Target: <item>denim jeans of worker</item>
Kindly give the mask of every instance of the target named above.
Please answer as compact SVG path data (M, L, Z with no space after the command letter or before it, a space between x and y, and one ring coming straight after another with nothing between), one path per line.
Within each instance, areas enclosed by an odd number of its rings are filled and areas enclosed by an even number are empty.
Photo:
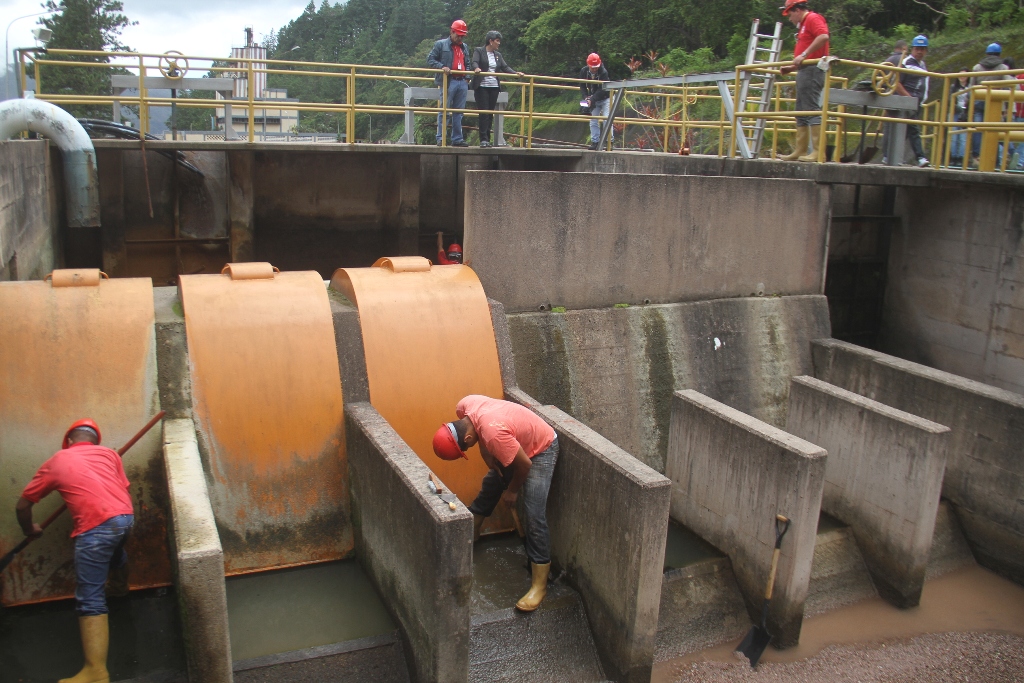
M1008 153L1010 156L1007 166L1009 168L1014 168L1017 170L1024 170L1024 142L1018 142L1016 143L1011 143L1009 149ZM1012 120L1016 123L1024 123L1024 117L1014 116ZM1016 166L1011 166L1014 154L1018 154L1018 158Z
M812 111L821 109L823 92L825 81L825 72L813 65L801 66L797 72L796 81L796 99L795 106L797 111ZM813 126L821 124L821 115L817 116L796 116L796 126Z
M464 79L458 79L450 77L448 84L448 109L465 109L468 91L468 82ZM461 142L464 140L462 128L463 113L449 113L447 118L452 130L449 143ZM444 125L444 118L443 113L438 113L436 141L441 142Z
M550 540L546 514L546 505L552 477L558 456L558 442L557 437L548 448L532 458L532 465L520 492L519 503L525 534L524 543L527 556L533 564L544 564L550 562ZM487 517L491 515L512 478L512 468L508 467L502 475L492 469L484 476L480 493L468 509L472 514Z
M603 122L608 117L611 99L606 99L600 102L594 103L591 109L592 116L600 118L591 118L590 123L591 144L597 144L600 139L601 129ZM613 143L614 140L614 129L610 133L610 138Z
M81 534L74 539L74 559L77 584L75 593L76 603L76 611L79 616L95 616L107 613L105 587L109 571L122 567L127 561L127 555L124 549L134 523L134 515L120 515L111 518L99 525Z
M954 128L951 136L950 145L950 165L962 164L962 162L966 147L966 139L967 135L962 128Z
M979 132L971 134L971 154L972 158L978 158L981 152L982 138L982 134ZM974 122L983 122L985 117L984 102L976 103L973 119ZM1003 143L999 141L997 152L997 158L996 162L997 166L1001 163Z

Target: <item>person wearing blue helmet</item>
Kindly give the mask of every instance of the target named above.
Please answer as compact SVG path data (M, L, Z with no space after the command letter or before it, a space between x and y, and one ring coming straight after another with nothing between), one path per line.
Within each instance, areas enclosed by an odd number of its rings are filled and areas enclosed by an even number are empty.
M915 113L907 118L920 120L921 112L920 107L927 98L929 90L929 80L928 76L905 73L901 73L896 86L896 94L916 98L919 108ZM898 55L895 62L891 56L887 61L897 66L916 71L926 72L925 56L928 50L928 38L923 35L918 35L911 42L911 52L898 64ZM906 137L910 144L917 166L924 167L928 165L929 161L925 155L920 134L920 127L916 125L908 125L906 131ZM892 134L894 127L891 123L886 125L886 137ZM902 163L902 159L897 159L895 163ZM883 148L889 149L888 141Z
M977 64L973 67L972 72L989 72L982 76L976 76L971 79L972 86L988 81L1007 79L1013 79L1010 75L1002 75L990 72L1006 71L1008 67L1003 63L1001 44L997 43L990 43L986 49L986 56ZM971 166L976 167L981 145L981 132L971 135ZM983 95L975 100L973 120L978 123L985 120L985 103Z

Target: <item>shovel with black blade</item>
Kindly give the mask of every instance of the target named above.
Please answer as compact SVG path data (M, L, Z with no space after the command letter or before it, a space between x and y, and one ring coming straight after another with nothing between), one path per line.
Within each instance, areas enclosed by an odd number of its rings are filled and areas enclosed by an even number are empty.
M790 525L790 520L783 515L776 515L775 525L776 539L763 605L760 625L753 626L740 644L736 651L748 659L752 668L756 667L759 660L771 639L766 624L769 606L771 601L782 540Z

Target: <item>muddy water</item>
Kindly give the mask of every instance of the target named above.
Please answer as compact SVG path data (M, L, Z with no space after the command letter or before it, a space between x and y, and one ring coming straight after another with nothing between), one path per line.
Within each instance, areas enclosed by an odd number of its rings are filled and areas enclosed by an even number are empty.
M792 662L812 657L830 645L857 645L904 639L925 634L959 632L1007 632L1024 636L1024 588L998 576L975 564L926 582L919 607L901 611L876 597L806 619L803 625L799 646L782 652L769 647L762 657L762 662ZM738 641L656 664L652 683L662 683L677 680L680 673L692 662L706 661L735 662L733 651Z
M668 532L664 564L664 571L686 567L708 559L723 557L725 556L713 546L705 541L688 528L670 519Z
M0 609L0 683L51 683L59 678L73 676L83 664L80 639L73 599L42 604ZM134 592L127 598L111 600L109 604L110 646L108 666L113 681L148 676L162 678L161 673L178 680L173 674L185 671L185 661L173 591L168 588Z
M235 661L388 633L396 628L369 580L356 560L348 560L227 578L227 596L232 657Z
M474 547L473 558L473 588L471 594L471 614L478 615L510 608L529 590L531 583L530 573L527 567L528 562L522 540L514 533L483 536Z

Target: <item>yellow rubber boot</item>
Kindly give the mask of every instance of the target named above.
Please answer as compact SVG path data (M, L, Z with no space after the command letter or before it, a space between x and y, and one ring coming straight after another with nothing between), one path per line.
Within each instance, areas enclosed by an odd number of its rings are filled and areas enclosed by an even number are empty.
M538 564L531 563L532 573L532 585L530 590L515 605L516 609L525 612L531 612L537 609L546 595L547 581L550 569L550 563Z
M809 135L809 126L797 126L796 130L796 137L792 153L786 156L781 157L781 160L788 161L795 161L807 153L808 149Z
M820 137L820 125L812 125L810 128L810 136L816 146L819 141ZM818 156L817 149L808 154L803 156L800 156L798 160L802 162L814 162L818 161Z
M473 541L474 543L480 539L482 525L486 518L481 515L473 515Z
M109 675L106 665L109 644L108 615L100 615L79 617L79 624L85 662L81 671L72 678L61 679L60 683L109 683Z

